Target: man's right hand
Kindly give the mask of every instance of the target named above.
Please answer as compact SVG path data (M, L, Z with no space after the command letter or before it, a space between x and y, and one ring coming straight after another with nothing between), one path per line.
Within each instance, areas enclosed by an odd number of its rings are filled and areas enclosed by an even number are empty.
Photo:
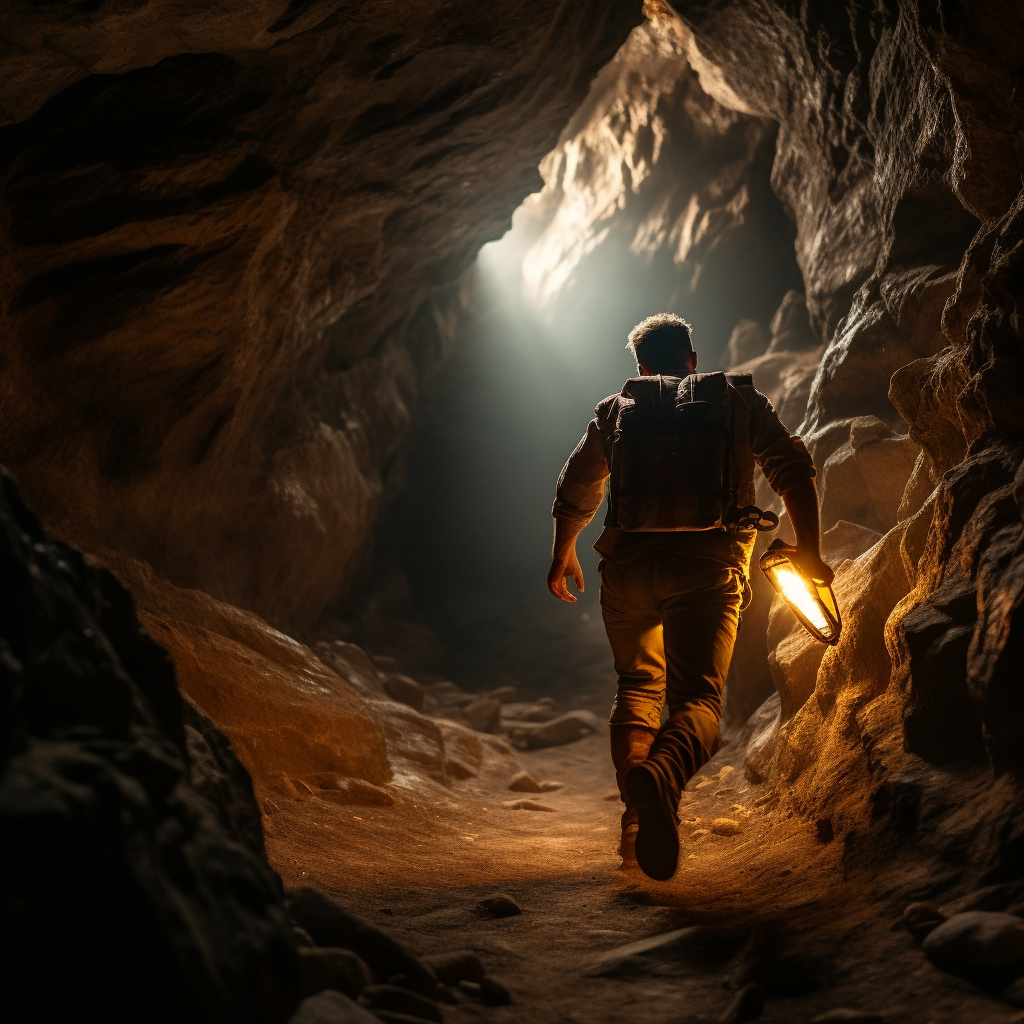
M584 592L584 579L582 570L574 548L563 554L556 552L553 558L547 581L549 591L559 600L570 603L575 603L578 599L567 590L566 579L572 577L579 592Z
M834 570L822 559L819 550L801 549L798 545L790 553L790 558L807 576L817 583L828 586L832 584L834 577Z

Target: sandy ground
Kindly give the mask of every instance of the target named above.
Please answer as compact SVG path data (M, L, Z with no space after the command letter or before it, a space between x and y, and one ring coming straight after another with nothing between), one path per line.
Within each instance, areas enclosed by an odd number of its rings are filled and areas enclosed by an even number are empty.
M998 1024L1015 1020L1021 1012L932 967L897 921L914 880L909 866L899 878L844 883L838 843L820 844L808 823L776 820L764 793L746 783L726 747L691 783L680 811L683 848L680 870L664 885L617 868L618 802L608 798L613 788L605 736L591 736L563 747L522 754L524 765L538 778L564 782L564 789L535 797L554 811L507 810L502 803L522 795L508 792L503 779L470 780L445 796L400 799L393 808L344 807L314 799L280 807L272 814L267 834L270 857L289 888L307 884L327 891L422 955L471 948L513 993L513 1005L487 1008L467 996L445 1009L445 1021L544 1022L599 1024L640 1020L657 1024L719 1021L735 995L730 988L759 955L795 956L813 975L814 991L768 998L761 1021L803 1022L840 1007L880 1012L887 1024ZM627 943L697 925L669 952L602 962L600 956ZM523 909L519 916L488 920L475 907L481 898L500 892L512 896ZM738 822L738 834L720 837L706 827L722 816Z

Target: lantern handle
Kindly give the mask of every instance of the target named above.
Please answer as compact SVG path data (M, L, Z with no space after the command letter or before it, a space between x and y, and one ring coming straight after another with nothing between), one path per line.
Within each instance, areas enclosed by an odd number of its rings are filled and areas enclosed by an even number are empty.
M765 555L781 551L795 552L796 548L781 538L775 538L766 550ZM815 585L822 588L827 588L831 590L831 586L825 583L812 577L806 577Z

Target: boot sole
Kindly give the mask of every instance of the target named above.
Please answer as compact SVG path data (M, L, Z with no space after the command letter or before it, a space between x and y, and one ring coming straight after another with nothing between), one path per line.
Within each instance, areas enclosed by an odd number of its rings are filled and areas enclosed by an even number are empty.
M639 830L636 837L635 852L638 865L645 874L655 880L664 881L670 879L675 872L678 864L679 844L675 815L662 796L656 780L651 772L639 765L626 774L625 787L639 818Z

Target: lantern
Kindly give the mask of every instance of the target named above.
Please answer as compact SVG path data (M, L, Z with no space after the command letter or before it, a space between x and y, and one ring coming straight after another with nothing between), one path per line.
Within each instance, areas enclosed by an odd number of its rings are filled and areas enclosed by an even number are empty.
M785 552L786 544L777 538L758 560L760 567L774 588L782 597L807 630L820 642L834 646L839 640L842 625L839 609L831 586L810 579L790 558Z

